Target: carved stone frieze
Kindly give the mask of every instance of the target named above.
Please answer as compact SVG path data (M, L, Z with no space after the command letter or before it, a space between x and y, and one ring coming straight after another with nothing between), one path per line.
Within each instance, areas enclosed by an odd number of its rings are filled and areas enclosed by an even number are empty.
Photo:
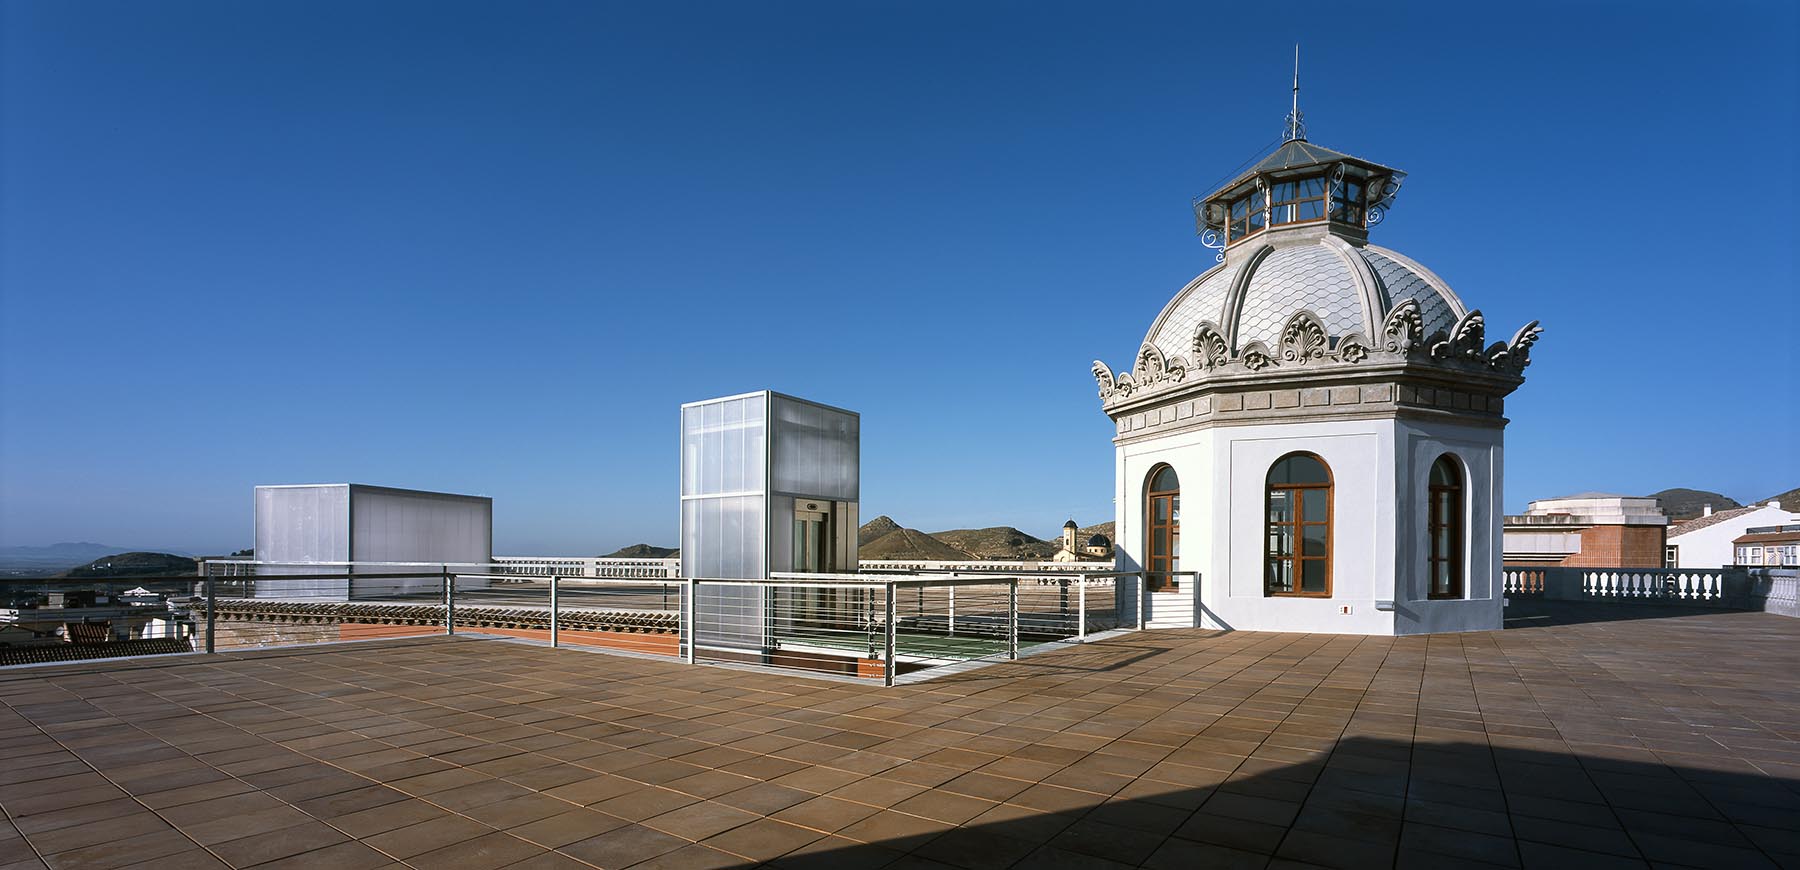
M1266 346L1260 341L1253 341L1246 345L1237 358L1237 362L1252 372L1261 371L1276 364L1276 359Z
M1108 405L1213 377L1289 370L1330 371L1366 363L1403 363L1471 371L1483 371L1518 377L1529 363L1529 350L1543 331L1536 320L1528 324L1507 341L1485 346L1485 321L1480 311L1470 311L1459 319L1451 330L1424 335L1424 318L1418 302L1408 299L1397 303L1384 318L1374 340L1354 330L1333 338L1317 314L1303 308L1288 319L1273 350L1259 340L1251 340L1234 353L1223 329L1207 320L1196 326L1191 342L1193 365L1181 356L1166 356L1155 344L1142 345L1130 372L1114 372L1102 362L1094 361L1092 369L1101 399Z

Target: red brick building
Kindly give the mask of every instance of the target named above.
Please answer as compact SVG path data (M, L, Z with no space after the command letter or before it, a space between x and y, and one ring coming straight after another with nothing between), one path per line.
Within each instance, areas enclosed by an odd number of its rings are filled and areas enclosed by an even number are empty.
M1603 493L1583 493L1531 502L1525 514L1504 517L1504 564L1509 567L1663 567L1668 519L1655 499Z

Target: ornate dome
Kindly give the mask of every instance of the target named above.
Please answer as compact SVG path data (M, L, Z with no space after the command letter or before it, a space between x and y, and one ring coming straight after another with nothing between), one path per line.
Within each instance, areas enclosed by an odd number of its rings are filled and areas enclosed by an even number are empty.
M1464 383L1477 376L1490 381L1497 397L1518 386L1540 329L1534 320L1505 341L1486 344L1484 320L1431 271L1395 251L1368 243L1369 232L1392 207L1405 172L1306 142L1296 105L1283 143L1275 152L1193 204L1197 230L1203 244L1218 251L1218 265L1183 287L1154 320L1129 370L1117 372L1098 359L1091 367L1103 402L1110 409L1134 405L1171 390L1203 389L1208 382L1294 382L1312 379L1326 369L1358 369L1364 379L1377 366L1458 370ZM1316 385L1306 401L1326 401ZM1329 403L1338 404L1338 388L1330 389ZM1446 395L1443 401L1474 403ZM1303 401L1285 393L1282 402ZM1494 408L1481 396L1481 409Z
M1448 285L1423 266L1397 252L1324 233L1270 234L1269 242L1249 251L1233 251L1225 262L1194 279L1168 303L1150 327L1143 343L1157 348L1167 358L1192 357L1199 325L1206 322L1223 338L1232 356L1238 356L1258 341L1266 351L1278 348L1285 325L1302 310L1315 314L1332 343L1354 334L1365 344L1378 334L1393 307L1410 300L1418 305L1424 335L1449 332L1468 311Z

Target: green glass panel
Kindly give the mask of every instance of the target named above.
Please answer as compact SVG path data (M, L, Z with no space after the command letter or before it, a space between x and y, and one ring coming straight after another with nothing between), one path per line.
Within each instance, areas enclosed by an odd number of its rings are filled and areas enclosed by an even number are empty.
M1310 557L1324 557L1328 551L1328 534L1326 525L1309 525L1302 526L1304 530L1302 536L1302 555Z
M1325 484L1330 482L1329 473L1323 463L1314 456L1303 454L1295 454L1280 459L1270 470L1267 482L1272 485L1281 484Z
M1327 522L1329 514L1329 498L1325 490L1306 490L1301 492L1302 519L1307 522Z
M1326 589L1326 571L1325 562L1321 560L1307 559L1302 562L1301 575L1301 591L1311 593L1324 593Z

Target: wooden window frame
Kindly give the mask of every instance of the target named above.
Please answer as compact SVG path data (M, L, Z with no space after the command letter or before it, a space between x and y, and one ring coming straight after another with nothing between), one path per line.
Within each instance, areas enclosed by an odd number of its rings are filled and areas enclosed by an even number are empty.
M1330 187L1330 180L1322 175L1308 175L1271 182L1268 193L1268 226L1273 227L1327 221L1330 217L1328 200ZM1276 215L1284 213L1286 208L1292 207L1297 215L1300 207L1313 201L1319 204L1320 214L1316 217L1296 217L1292 220L1279 220ZM1282 185L1292 185L1294 199L1277 201L1276 196ZM1318 196L1304 196L1301 185L1315 181L1319 183Z
M1173 592L1179 590L1179 582L1172 576L1165 576L1161 583L1154 580L1157 574L1167 575L1178 569L1180 526L1178 507L1181 489L1178 474L1175 488L1168 490L1153 490L1156 479L1166 467L1173 473L1173 467L1167 463L1159 463L1151 469L1146 478L1144 506L1145 530L1144 558L1146 586L1153 592ZM1167 523L1157 523L1155 508L1157 498L1171 498L1170 517ZM1154 544L1156 532L1165 527L1169 532L1168 554L1156 556ZM1163 564L1158 567L1159 559Z
M1463 567L1463 539L1465 532L1464 512L1466 503L1463 482L1466 478L1458 461L1449 454L1443 454L1433 461L1433 468L1444 462L1456 481L1448 485L1431 483L1428 470L1427 537L1427 600L1458 600L1465 597L1465 579ZM1439 563L1448 565L1448 588L1442 592L1436 589ZM1439 510L1439 494L1450 494L1449 515L1444 517ZM1447 530L1449 553L1441 553L1438 548L1440 530Z
M1230 243L1252 237L1268 228L1267 193L1259 187L1241 196L1228 200L1226 208L1226 242ZM1241 234L1235 233L1233 229L1241 216L1247 229ZM1240 216L1234 212L1238 204L1244 204L1246 211Z
M1316 454L1308 452L1297 452L1284 455L1271 464L1265 473L1263 538L1264 566L1264 597L1330 599L1333 593L1333 562L1335 514L1335 476L1328 463ZM1269 552L1269 540L1276 528L1287 527L1293 531L1289 538L1296 550L1301 549L1305 527L1319 525L1325 528L1325 552L1323 556L1305 556L1297 552L1278 554ZM1311 458L1325 470L1325 483L1291 484L1273 484L1267 480L1276 467L1287 460L1299 456ZM1293 505L1291 522L1274 522L1269 519L1270 495L1279 490L1289 493ZM1303 592L1303 564L1310 561L1323 561L1325 587L1322 592ZM1279 591L1270 582L1270 567L1281 560L1292 564L1293 590ZM1326 502L1325 518L1323 522L1304 521L1305 493L1321 493Z

